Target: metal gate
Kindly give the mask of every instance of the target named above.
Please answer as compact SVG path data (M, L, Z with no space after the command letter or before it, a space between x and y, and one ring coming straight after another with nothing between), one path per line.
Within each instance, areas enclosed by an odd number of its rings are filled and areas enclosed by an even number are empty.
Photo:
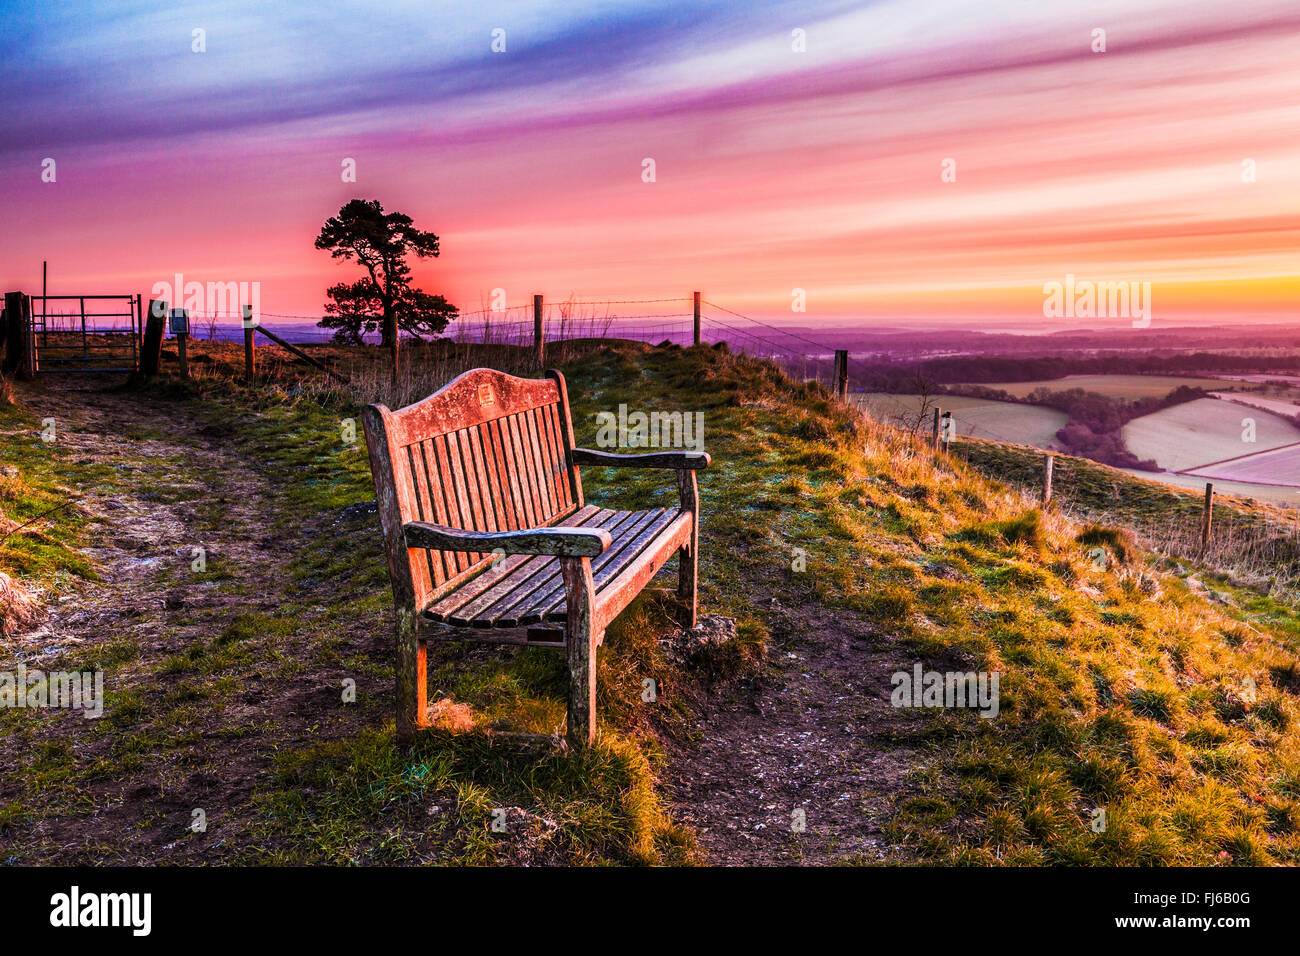
M140 295L30 296L30 321L28 341L32 370L38 372L70 371L87 372L131 372L137 368L142 322Z

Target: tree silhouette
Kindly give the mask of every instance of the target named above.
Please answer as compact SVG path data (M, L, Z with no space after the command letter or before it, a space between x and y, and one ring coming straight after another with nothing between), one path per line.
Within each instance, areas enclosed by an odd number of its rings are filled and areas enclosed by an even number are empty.
M359 261L368 274L353 282L338 283L325 290L331 301L325 305L326 315L318 325L333 329L336 341L360 343L364 334L381 331L381 345L392 350L395 375L400 331L420 337L437 335L457 314L457 309L443 297L411 287L411 271L406 260L410 253L422 258L439 256L439 237L433 233L415 228L411 217L397 212L385 213L379 201L354 199L345 204L336 215L326 220L315 242L316 249L329 250L333 258Z

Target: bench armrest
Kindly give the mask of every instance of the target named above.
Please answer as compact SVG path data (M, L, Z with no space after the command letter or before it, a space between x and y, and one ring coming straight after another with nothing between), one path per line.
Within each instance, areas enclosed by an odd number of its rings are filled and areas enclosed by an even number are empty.
M573 464L612 467L633 467L659 469L688 470L703 470L711 464L711 456L704 452L678 451L632 454L616 454L584 448L575 448L572 452Z
M604 529L556 527L547 527L500 532L470 531L423 522L409 522L402 525L407 547L460 552L476 552L485 553L500 551L506 554L550 555L566 557L595 557L611 546L612 536Z

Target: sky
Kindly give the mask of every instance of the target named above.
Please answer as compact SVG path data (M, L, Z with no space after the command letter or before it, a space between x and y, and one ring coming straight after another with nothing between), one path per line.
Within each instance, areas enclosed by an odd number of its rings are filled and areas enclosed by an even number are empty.
M260 282L260 308L269 315L320 315L326 286L360 274L312 245L323 221L351 198L377 199L441 236L441 257L413 263L418 284L468 311L487 307L498 288L512 307L532 298L649 299L704 293L706 300L749 315L810 326L912 319L985 327L1042 323L1048 282L1150 283L1150 324L1300 319L1300 7L1294 1L890 0L883 2L538 2L138 3L0 1L0 209L0 283L39 293L42 260L49 260L51 294L144 292L179 273L198 282ZM1131 327L1128 316L1109 315L1073 326ZM356 182L344 182L344 161L355 161Z

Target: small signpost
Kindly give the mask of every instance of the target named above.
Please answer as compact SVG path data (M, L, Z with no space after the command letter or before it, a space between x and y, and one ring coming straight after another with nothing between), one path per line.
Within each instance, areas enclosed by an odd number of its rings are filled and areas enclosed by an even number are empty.
M242 322L244 333L245 367L245 382L253 383L255 375L255 354L254 331L257 326L257 320L253 314L252 305L245 304L241 306Z
M189 377L187 358L187 341L190 331L188 310L181 308L172 308L169 313L169 332L176 337L181 375L184 379Z

